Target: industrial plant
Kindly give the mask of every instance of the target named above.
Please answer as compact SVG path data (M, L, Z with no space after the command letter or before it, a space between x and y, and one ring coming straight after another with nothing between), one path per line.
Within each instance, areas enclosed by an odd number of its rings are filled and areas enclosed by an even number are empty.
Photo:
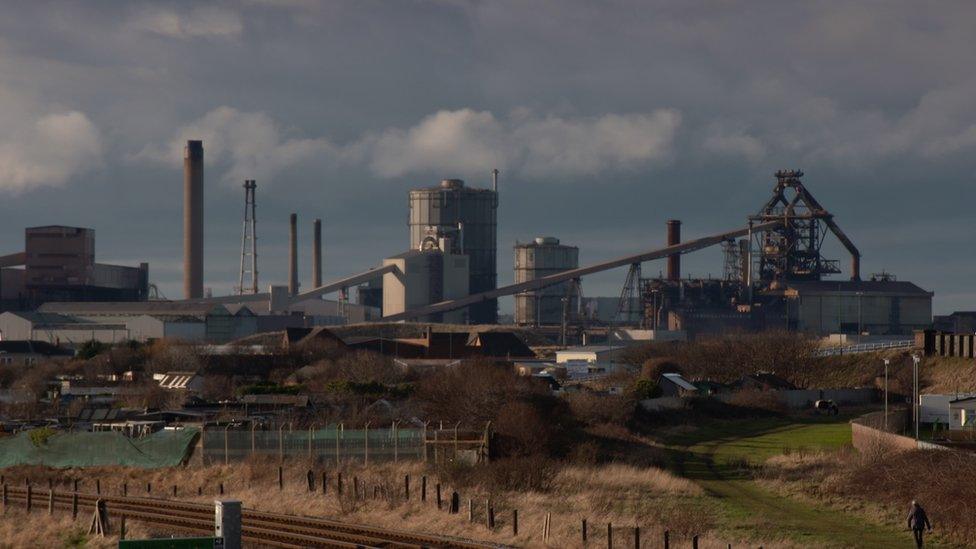
M74 345L86 339L113 341L167 337L222 342L264 331L337 324L412 321L430 323L497 325L499 297L514 298L514 325L546 335L559 335L564 345L621 326L696 339L709 334L785 330L821 335L834 334L909 335L932 325L932 293L884 272L862 279L860 251L802 182L803 171L778 170L770 198L738 228L718 234L682 242L680 219L667 220L665 247L581 267L579 248L549 235L514 243L514 283L499 287L497 267L498 242L499 170L491 170L491 188L479 188L454 178L408 192L407 248L369 268L334 281L322 281L322 221L312 223L311 288L301 288L299 272L299 218L294 212L289 218L287 282L260 285L257 228L257 181L245 180L240 270L234 296L205 296L204 210L204 142L190 139L185 145L183 172L184 300L167 301L150 285L148 263L127 267L95 263L93 229L54 226L26 228L25 250L0 257L1 332ZM691 278L682 275L681 255L720 245L725 257L721 278ZM584 276L626 267L619 298L583 297ZM835 238L850 255L845 277L838 260L824 257L821 249L826 239ZM666 261L666 275L654 278L642 277L642 264L658 260Z

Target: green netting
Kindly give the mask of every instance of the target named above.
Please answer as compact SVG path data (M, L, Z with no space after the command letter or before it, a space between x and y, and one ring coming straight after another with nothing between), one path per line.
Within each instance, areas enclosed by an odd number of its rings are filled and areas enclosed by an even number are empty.
M0 439L0 467L23 465L39 465L58 467L110 466L115 465L148 468L176 466L182 463L190 453L199 430L194 427L176 431L160 431L142 438L131 438L116 432L80 432L55 434L39 445L35 445L26 432L11 437Z

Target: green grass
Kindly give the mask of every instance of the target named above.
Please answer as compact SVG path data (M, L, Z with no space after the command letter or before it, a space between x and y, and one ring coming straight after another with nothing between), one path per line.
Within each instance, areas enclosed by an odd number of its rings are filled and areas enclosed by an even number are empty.
M735 538L773 541L787 539L805 546L826 547L911 547L912 543L907 533L832 509L779 495L763 488L753 481L754 468L774 455L801 450L838 449L851 443L851 433L848 417L772 418L715 422L692 432L670 437L667 442L672 448L675 467L683 475L698 482L712 498L719 502L722 529Z

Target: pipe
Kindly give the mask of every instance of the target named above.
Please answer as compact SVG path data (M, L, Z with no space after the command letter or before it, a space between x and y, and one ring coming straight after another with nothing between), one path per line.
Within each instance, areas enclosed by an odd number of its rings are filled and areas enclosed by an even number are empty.
M297 213L290 214L289 239L289 296L293 296L297 295L299 285L298 280L297 237Z
M188 140L184 150L184 218L183 222L184 242L184 295L186 299L197 299L203 297L203 214L204 158L202 140Z
M674 246L680 243L681 238L680 236L681 220L672 219L667 221L667 246ZM676 281L681 278L680 267L680 254L676 253L668 256L667 263L667 279L671 281Z
M313 288L319 288L322 284L322 265L321 232L321 219L315 219L313 226L313 265L312 282Z
M497 193L498 189L498 177L499 173L500 173L498 169L493 169L492 172L492 190Z

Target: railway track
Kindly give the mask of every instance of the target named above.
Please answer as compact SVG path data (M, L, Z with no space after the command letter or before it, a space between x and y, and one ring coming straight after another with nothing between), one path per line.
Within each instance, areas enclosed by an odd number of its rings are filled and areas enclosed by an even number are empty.
M245 543L284 548L313 547L358 548L435 548L479 549L498 546L450 537L411 533L383 528L352 524L328 519L274 513L245 509L242 513L242 538ZM79 513L93 513L97 500L103 500L111 521L116 524L120 517L195 533L213 534L214 530L214 507L208 504L151 498L110 496L77 493L77 508ZM50 504L56 510L71 512L76 503L73 492L54 492L52 501L48 490L31 490L31 513L46 513ZM7 505L27 506L27 487L7 486Z

